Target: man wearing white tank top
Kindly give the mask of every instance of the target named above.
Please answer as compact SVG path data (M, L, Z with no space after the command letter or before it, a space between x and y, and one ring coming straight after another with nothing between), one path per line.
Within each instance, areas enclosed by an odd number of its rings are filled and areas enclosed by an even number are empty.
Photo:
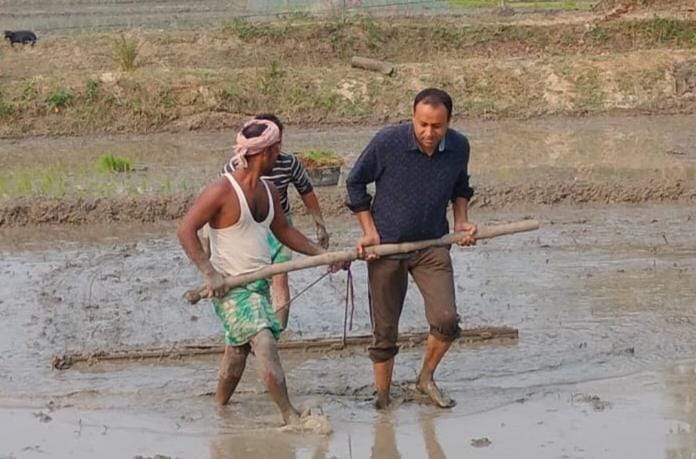
M221 321L225 332L226 348L221 364L215 400L220 405L227 404L242 376L248 354L252 349L257 359L260 376L281 412L285 423L293 423L299 420L298 412L289 401L284 373L279 358L276 341L282 329L271 303L268 280L260 280L228 291L224 286L224 276L235 276L258 270L272 262L267 236L269 230L285 245L297 252L309 255L319 255L326 250L311 241L289 224L281 208L278 193L274 186L261 180L273 167L281 150L281 137L278 127L269 120L250 120L237 135L234 155L235 169L206 187L180 222L177 234L187 255L196 265L205 279L206 290L202 296L212 298L214 309ZM206 224L210 226L210 259L196 234ZM329 268L335 272L343 266L336 265Z
M291 208L288 194L290 183L294 186L302 201L315 224L317 241L323 248L328 249L329 245L329 238L323 218L320 206L312 184L304 167L294 154L281 152L270 173L262 179L272 182L279 193L281 208L291 223ZM288 276L287 272L273 276L271 283L271 292L273 307L283 328L287 328L291 303ZM291 261L292 251L277 240L273 235L269 233L269 244L271 248L271 257L272 263L279 263ZM282 140L283 130L283 125L279 118L273 114L266 113L254 116L254 118L267 120L272 122L278 126ZM223 173L233 172L235 168L233 161L228 161L223 168ZM204 249L207 241L203 239ZM203 237L208 237L206 230Z

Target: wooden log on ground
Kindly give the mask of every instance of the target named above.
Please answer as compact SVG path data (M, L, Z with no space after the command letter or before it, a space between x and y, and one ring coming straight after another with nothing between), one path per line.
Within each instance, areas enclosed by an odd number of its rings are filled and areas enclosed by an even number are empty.
M208 344L206 345L188 345L165 348L136 349L90 352L67 353L54 356L52 363L53 368L61 370L68 369L76 362L88 362L130 360L177 358L217 354L222 354L225 348L224 344ZM372 335L356 335L347 337L344 344L342 337L315 338L298 340L280 341L278 345L279 349L290 351L324 352L337 351L349 348L369 345L372 341ZM518 330L510 327L481 327L483 328L463 329L458 342L469 344L487 342L512 342L518 340ZM422 344L427 338L429 332L405 332L399 334L398 343L405 347L412 347Z
M378 72L388 76L393 76L395 72L395 66L391 63L374 59L355 56L351 58L351 66L357 68Z
M257 280L270 278L274 275L304 269L341 262L354 261L358 258L357 249L350 249L341 251L330 252L315 256L307 257L267 266L255 272L233 277L226 277L225 284L228 289L244 285ZM452 245L468 234L463 232L454 232L437 239L394 244L384 244L365 248L367 253L385 256L411 252L437 246ZM522 221L479 228L476 235L477 240L487 239L500 236L535 230L539 228L539 223L535 220L522 220ZM201 300L201 292L205 289L204 285L188 291L183 295L192 305Z

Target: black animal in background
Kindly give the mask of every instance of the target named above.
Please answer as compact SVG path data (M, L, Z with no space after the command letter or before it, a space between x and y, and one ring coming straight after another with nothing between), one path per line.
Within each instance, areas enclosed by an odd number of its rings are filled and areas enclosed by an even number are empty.
M13 48L15 43L20 43L24 45L30 43L32 48L36 42L37 38L34 32L30 31L4 31L4 35L5 39L9 41Z

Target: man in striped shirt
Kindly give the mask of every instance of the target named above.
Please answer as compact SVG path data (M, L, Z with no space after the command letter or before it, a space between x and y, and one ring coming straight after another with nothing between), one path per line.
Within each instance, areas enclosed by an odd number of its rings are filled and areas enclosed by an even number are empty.
M261 178L274 184L278 191L282 208L289 222L292 223L291 214L291 209L288 197L288 190L290 183L294 186L315 223L317 241L325 250L329 245L329 236L326 229L317 197L304 167L294 154L281 152L270 174ZM276 275L272 279L271 290L273 307L284 330L287 326L290 302L288 275L285 273ZM273 263L279 263L289 261L292 257L292 251L287 247L281 244L275 236L269 232L269 243L271 250ZM256 115L255 119L271 121L279 127L282 136L283 126L278 117L272 114ZM229 161L224 167L224 172L231 172L235 169Z

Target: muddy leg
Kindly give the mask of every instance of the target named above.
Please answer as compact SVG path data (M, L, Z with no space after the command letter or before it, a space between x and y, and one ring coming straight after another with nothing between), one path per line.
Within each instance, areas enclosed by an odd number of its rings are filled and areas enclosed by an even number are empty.
M439 340L430 334L427 340L427 345L422 368L417 380L416 386L419 391L429 396L433 402L442 408L451 408L457 403L445 393L438 388L434 381L433 376L436 369L439 363L451 345L451 341L443 341Z
M244 370L247 357L250 349L249 345L239 346L228 346L225 347L225 351L220 365L218 386L216 391L215 400L218 405L226 405L234 392L242 376Z
M273 308L284 330L287 328L290 304L289 305L290 297L288 278L288 274L279 274L272 277L271 295L272 293L272 302Z
M387 409L390 403L390 391L394 362L394 357L386 361L373 363L373 366L375 379L376 391L377 392L376 397L375 405L377 409Z
M280 362L276 341L269 329L264 329L255 336L251 341L251 345L258 362L259 373L271 396L279 408L286 424L290 424L299 422L299 414L289 401L284 372Z

